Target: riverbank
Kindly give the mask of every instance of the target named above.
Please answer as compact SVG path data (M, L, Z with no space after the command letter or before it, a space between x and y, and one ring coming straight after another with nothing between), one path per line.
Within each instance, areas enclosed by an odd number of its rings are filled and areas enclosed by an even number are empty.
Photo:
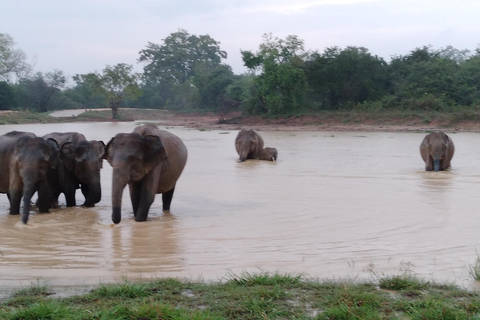
M51 298L52 293L48 287L34 286L19 291L9 300L0 305L0 318L5 319L165 319L246 319L442 319L476 319L480 313L480 295L447 284L441 285L420 280L408 275L378 279L378 283L356 283L352 281L333 281L319 282L302 276L259 273L260 274L228 275L223 281L208 284L201 281L182 281L170 278L164 279L155 279L148 282L130 282L102 285L85 295L65 298Z
M237 112L222 115L204 112L184 113L153 109L119 109L120 119L112 120L110 109L88 109L81 112L70 110L63 110L60 117L54 117L46 113L39 113L11 111L0 111L0 124L47 123L98 121L153 121L169 126L182 126L192 128L212 130L238 130L245 127L271 131L285 130L294 131L354 131L413 132L426 132L436 130L442 130L448 132L480 132L480 111L467 109L449 112L424 111L420 112L402 111L383 111L379 112L365 111L328 111L291 116L273 117L247 116Z

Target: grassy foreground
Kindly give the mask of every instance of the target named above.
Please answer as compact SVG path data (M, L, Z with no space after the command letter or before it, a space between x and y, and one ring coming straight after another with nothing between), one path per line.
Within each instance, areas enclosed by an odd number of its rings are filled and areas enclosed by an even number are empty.
M330 281L320 282L298 276L262 273L258 274L246 274L240 276L228 275L224 281L212 284L176 280L171 278L154 280L147 282L128 282L102 285L85 295L66 298L52 298L48 287L36 286L21 290L0 305L0 319L134 319L138 320L157 319L367 319L480 319L480 294L463 290L453 285L441 285L425 281L406 275L378 279L378 283L362 283Z

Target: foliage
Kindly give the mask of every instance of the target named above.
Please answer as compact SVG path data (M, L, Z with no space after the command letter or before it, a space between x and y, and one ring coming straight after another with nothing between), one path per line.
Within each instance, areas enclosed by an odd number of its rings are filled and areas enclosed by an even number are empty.
M82 75L77 75L73 78L77 83L82 85L83 89L88 93L90 97L95 97L100 94L104 97L107 104L112 109L112 119L118 119L118 109L123 100L136 100L141 93L138 83L139 75L133 72L133 66L124 63L120 63L112 67L107 65L103 70L101 74L97 73L93 73Z
M149 42L145 49L141 50L139 61L145 64L143 77L145 81L145 91L154 95L153 99L145 102L150 103L145 107L162 105L166 105L176 109L193 109L197 108L208 109L218 108L219 102L227 87L233 80L233 74L229 66L222 65L221 61L227 57L227 53L219 48L221 44L208 35L191 35L185 29L180 29L164 39L161 45Z
M310 97L320 109L338 109L348 103L355 104L363 103L368 100L376 100L386 94L387 74L387 65L384 60L376 56L372 56L365 47L348 47L343 50L337 47L326 48L323 54L315 53L311 54L308 59L306 65L306 72L308 81L311 88Z
M306 92L308 87L307 80L303 71L304 41L300 39L295 35L288 35L285 40L274 37L270 34L263 34L263 42L256 53L248 51L242 51L242 58L245 66L249 68L252 72L259 71L262 73L255 79L255 84L252 95L244 109L247 112L252 113L281 114L298 112L302 109Z
M408 287L416 288L417 292L401 288L389 287L388 291L379 287L374 283L356 283L349 281L318 281L300 276L262 273L256 274L246 273L240 276L232 275L226 282L212 283L181 281L174 279L156 279L146 282L126 282L115 284L104 284L84 295L62 298L53 298L49 289L43 287L23 290L0 304L0 318L8 320L13 319L235 319L241 320L254 319L477 319L480 314L480 295L476 292L469 292L450 285L441 285L410 278Z
M8 84L8 83L4 81L0 81L0 110L6 110L11 109L14 107L15 103L15 93L13 87Z
M5 33L0 33L0 81L4 81L11 84L13 79L19 79L28 75L31 70L31 66L26 63L26 55L22 50L14 48L15 43L13 39L9 34Z
M62 94L62 90L65 86L66 82L66 78L62 71L56 70L52 72L48 72L44 74L40 72L36 73L33 77L20 79L19 83L14 86L16 89L16 94L19 108L40 112L44 112L57 109L61 106L60 99Z

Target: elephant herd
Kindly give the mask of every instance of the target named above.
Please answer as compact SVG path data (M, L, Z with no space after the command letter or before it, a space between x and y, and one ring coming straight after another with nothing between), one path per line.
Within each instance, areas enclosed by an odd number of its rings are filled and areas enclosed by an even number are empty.
M46 212L58 206L58 198L62 192L65 196L67 207L76 206L75 191L80 188L85 198L83 206L92 207L101 200L100 172L104 158L112 167L112 221L116 224L121 221L122 192L128 183L135 221L145 221L156 194L162 194L163 210L169 211L176 184L186 164L188 152L186 146L179 137L152 124L136 127L132 133L119 133L105 145L103 141L87 140L83 134L77 132L51 133L39 138L34 133L14 131L0 136L0 167L3 171L0 175L0 193L6 193L10 203L10 215L20 215L20 206L23 198L23 208L21 214L21 220L25 225L28 221L32 196L37 192L38 196L36 203L39 212ZM454 143L444 132L432 132L425 137L420 146L420 152L427 171L436 171L448 169L454 153ZM254 130L241 129L235 140L235 146L240 162L250 159L276 161L278 156L277 148L265 147L262 137Z
M3 171L0 175L0 193L6 193L10 203L10 214L15 215L20 214L20 205L23 198L23 208L21 214L21 221L26 224L28 220L32 196L37 192L38 198L36 202L39 212L46 212L58 206L58 197L63 192L68 207L76 205L75 193L79 187L85 198L83 206L92 207L101 200L100 172L104 158L113 166L112 197L112 221L118 224L121 220L121 204L123 190L128 183L135 219L137 221L145 221L150 207L157 193L162 193L163 210L169 211L176 183L187 161L187 149L183 142L176 136L151 124L138 127L131 133L119 133L106 145L101 141L92 140L88 141L83 134L75 132L61 133L51 133L41 137L29 132L12 131L0 137L0 167Z

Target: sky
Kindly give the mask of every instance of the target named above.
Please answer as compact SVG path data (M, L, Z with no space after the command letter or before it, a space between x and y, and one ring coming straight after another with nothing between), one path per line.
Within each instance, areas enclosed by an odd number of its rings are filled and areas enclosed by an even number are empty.
M304 40L306 50L323 53L326 48L336 46L342 48L349 46L365 47L371 54L384 58L387 62L394 56L406 55L417 48L429 45L435 50L451 46L460 50L470 50L473 54L480 45L480 1L476 0L260 0L50 0L0 0L0 33L9 34L16 43L15 48L23 51L35 71L46 72L61 70L67 77L96 71L101 72L105 66L125 63L133 65L140 73L145 65L138 62L139 53L149 42L161 45L166 37L182 28L192 35L208 35L220 43L220 48L228 53L228 58L222 62L231 66L235 74L241 74L247 71L241 59L241 50L257 51L265 33L283 39L293 34Z

